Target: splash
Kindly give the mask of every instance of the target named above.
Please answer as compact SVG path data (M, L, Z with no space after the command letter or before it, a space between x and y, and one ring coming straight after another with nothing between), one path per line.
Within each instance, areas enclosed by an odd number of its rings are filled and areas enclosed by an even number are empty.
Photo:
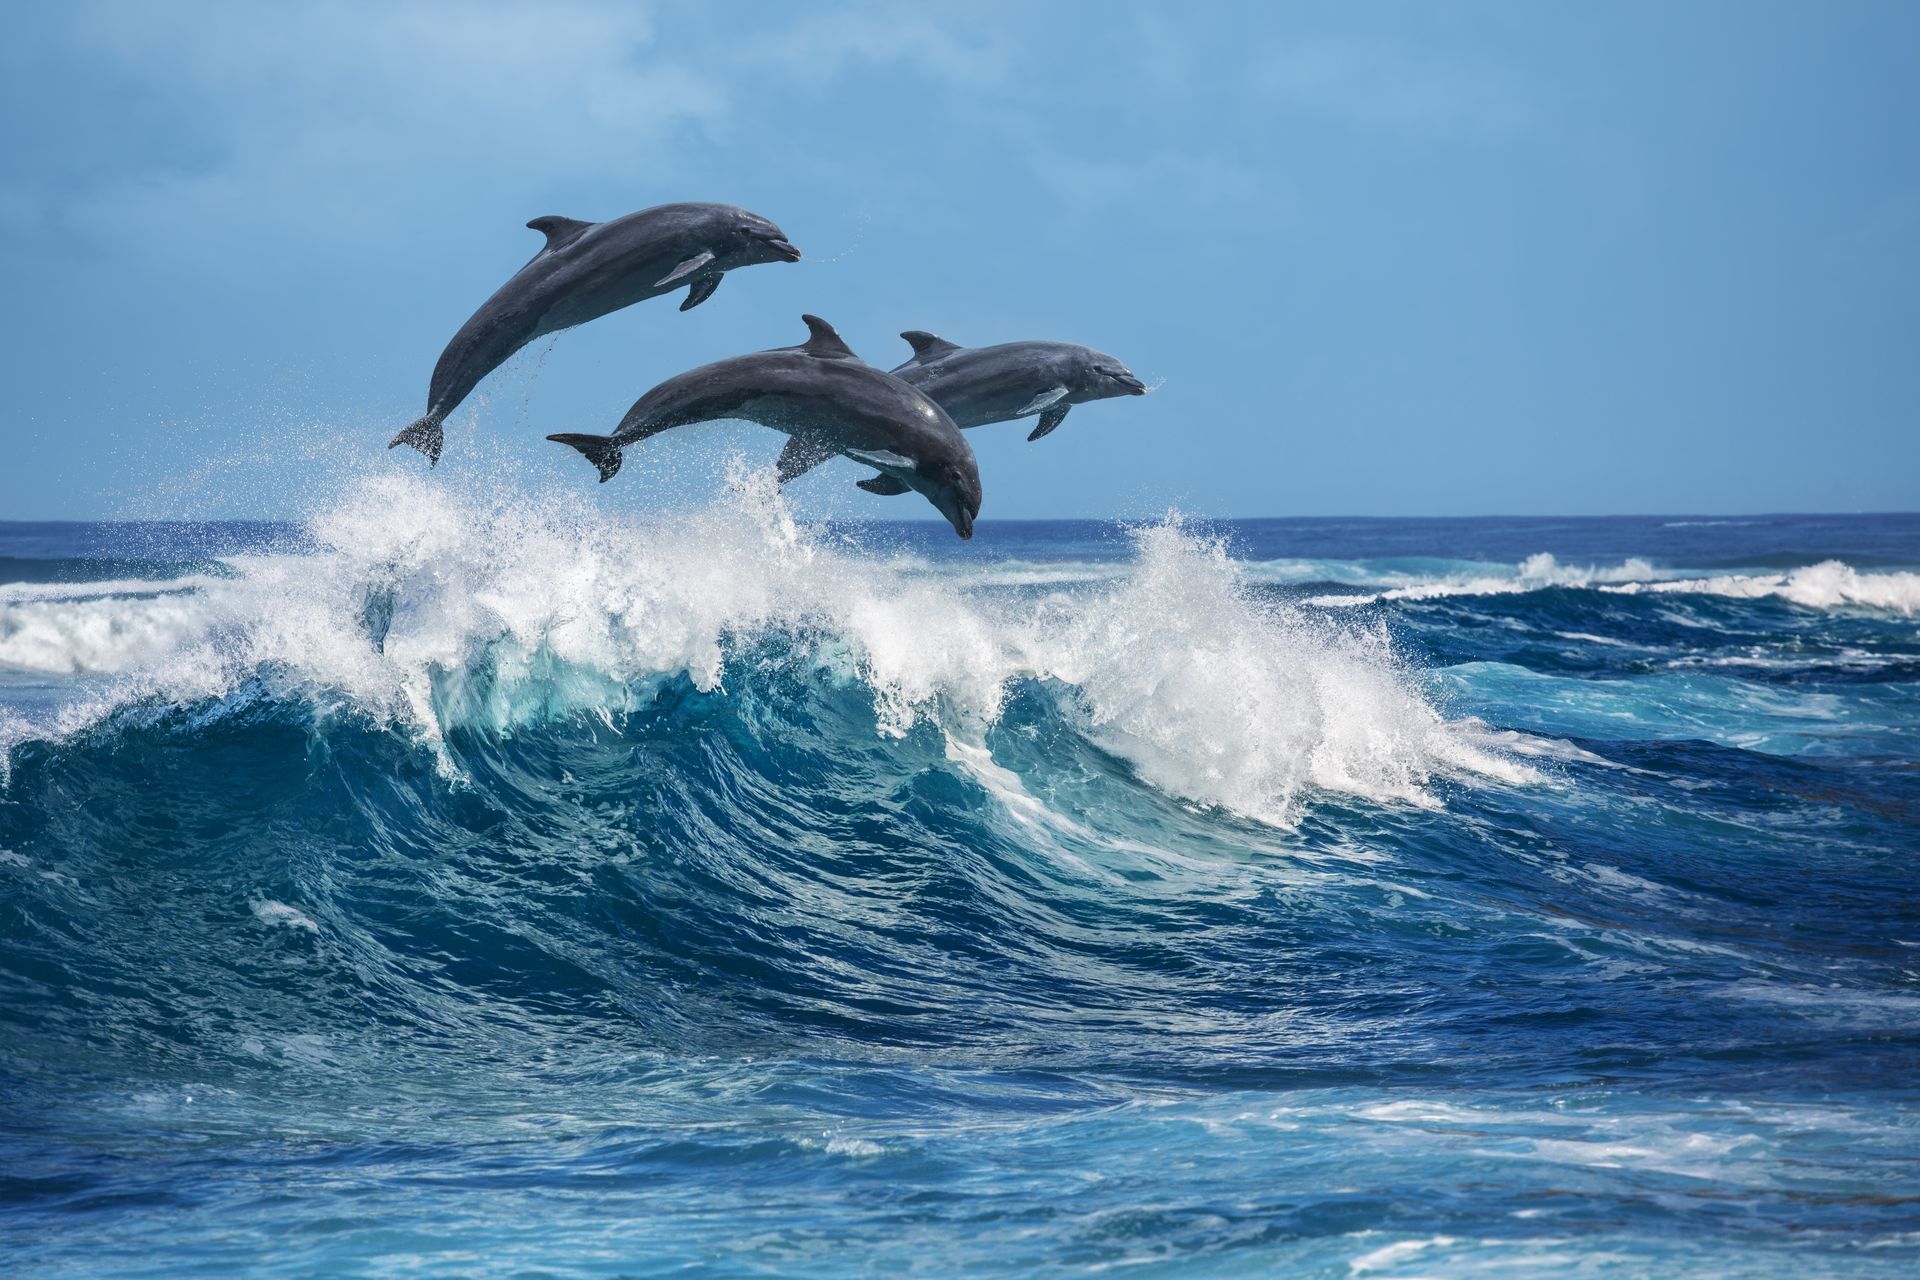
M1135 532L1136 558L1115 577L1052 593L1039 606L992 575L947 574L829 537L795 521L768 472L734 464L719 501L665 520L613 516L574 494L459 496L411 474L370 477L305 522L312 554L233 556L227 577L202 577L159 594L20 602L0 643L0 661L42 672L114 677L39 731L71 732L133 705L185 705L254 690L394 726L437 753L454 727L500 733L543 720L630 713L674 680L711 694L754 673L742 654L773 638L837 681L869 690L877 733L898 738L923 720L977 743L1020 681L1049 687L1083 734L1165 792L1271 823L1291 824L1315 790L1429 805L1436 774L1473 774L1521 783L1532 772L1440 717L1378 629L1347 628L1257 599L1224 547L1192 532L1176 517Z
M1427 788L1434 772L1449 769L1525 782L1533 775L1503 757L1477 749L1418 695L1379 628L1338 629L1310 619L1296 609L1255 599L1223 544L1195 536L1174 517L1137 532L1138 558L1134 573L1114 589L1077 599L1045 623L1043 670L1075 687L1090 735L1165 790L1282 825L1296 821L1302 797L1315 789L1421 804L1432 803Z

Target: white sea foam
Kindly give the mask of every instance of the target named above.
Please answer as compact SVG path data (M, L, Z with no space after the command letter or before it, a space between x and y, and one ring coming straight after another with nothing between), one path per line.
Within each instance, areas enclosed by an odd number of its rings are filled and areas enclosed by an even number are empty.
M271 900L257 900L251 904L253 915L263 925L284 927L314 933L319 931L317 924L303 912L289 905Z
M1462 596L1478 596L1523 593L1555 587L1589 587L1605 584L1654 580L1671 576L1642 558L1631 558L1615 566L1574 566L1561 564L1552 554L1543 552L1530 556L1510 569L1492 568L1435 578L1414 578L1373 594L1318 596L1309 602L1321 606L1344 606L1390 600L1420 600Z
M1519 783L1536 775L1510 758L1479 747L1409 689L1381 631L1322 627L1284 606L1255 602L1222 545L1196 539L1175 522L1140 532L1140 560L1133 575L1114 589L1042 616L1039 629L1046 652L1039 669L1076 687L1092 736L1167 790L1278 823L1292 820L1297 799L1308 787L1418 803L1428 803L1427 783L1436 770L1475 772Z
M220 610L214 598L199 590L135 596L98 595L84 599L38 598L0 602L0 668L53 675L118 674L158 661L203 637L216 624Z
M120 596L158 596L194 590L213 580L203 576L166 580L126 579L48 583L0 583L0 606L29 601L48 600L76 600Z
M735 644L772 632L800 635L831 674L870 688L881 733L898 735L927 718L969 742L996 719L1012 681L1051 681L1088 735L1166 792L1273 823L1290 823L1313 790L1430 805L1435 775L1479 775L1521 784L1537 775L1471 727L1447 723L1414 687L1382 632L1259 600L1224 549L1170 522L1138 532L1136 559L1117 581L1082 583L1039 604L878 557L794 522L766 472L736 471L721 501L665 521L611 516L577 493L478 499L451 493L429 477L391 475L369 480L309 522L313 554L232 557L229 576L156 598L22 602L0 637L0 660L40 672L111 674L112 687L27 730L16 723L5 736L70 732L135 701L182 703L227 695L249 681L403 727L435 751L452 725L499 728L555 715L617 713L646 699L657 682L683 677L705 691L721 686Z
M1420 1239L1403 1240L1371 1250L1349 1261L1349 1272L1358 1275L1402 1266L1431 1251L1448 1249L1458 1241L1453 1237L1441 1235Z
M1628 594L1677 591L1747 599L1775 597L1812 608L1856 607L1894 611L1911 617L1920 607L1920 573L1906 572L1863 573L1839 561L1832 560L1780 574L1731 575L1677 581L1624 583L1609 589Z
M1552 588L1587 588L1619 594L1665 593L1706 595L1750 599L1777 597L1812 608L1855 607L1895 611L1910 616L1920 609L1920 574L1909 572L1862 572L1837 560L1782 573L1719 576L1658 568L1642 558L1631 558L1613 566L1576 566L1562 564L1550 553L1538 553L1507 570L1494 568L1435 577L1406 579L1376 592L1313 596L1307 603L1323 607L1339 607L1388 601L1516 594ZM1568 637L1586 642L1619 643L1575 632Z
M948 564L920 567L958 584L975 587L1010 587L1063 586L1112 581L1125 576L1130 568L1125 562L1058 562L1032 563L1016 561L996 561L977 567Z

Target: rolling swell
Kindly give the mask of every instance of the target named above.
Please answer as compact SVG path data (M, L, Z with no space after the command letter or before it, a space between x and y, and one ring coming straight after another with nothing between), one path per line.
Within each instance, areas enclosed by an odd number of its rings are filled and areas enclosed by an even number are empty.
M58 867L9 906L10 971L33 975L7 1002L10 1051L45 1067L195 1080L216 1064L240 1081L288 1069L349 1094L372 1078L525 1072L528 1059L610 1071L636 1053L912 1060L1122 1074L1187 1086L1221 1077L1270 1085L1568 1072L1595 1066L1589 1010L1567 1000L1615 965L1658 973L1611 1036L1620 1071L1651 1062L1659 1050L1746 1044L1739 1008L1700 1008L1700 992L1759 980L1785 992L1820 975L1824 948L1867 922L1852 914L1771 956L1746 944L1717 960L1698 947L1743 938L1790 897L1749 883L1755 866L1706 848L1679 893L1635 876L1671 864L1657 830L1700 802L1589 768L1614 795L1615 828L1601 836L1545 818L1537 836L1462 842L1460 830L1515 815L1455 792L1451 812L1328 798L1291 831L1177 802L1088 738L1057 684L1017 680L976 748L923 719L891 737L863 685L822 676L818 654L769 640L732 657L751 673L705 692L683 674L632 711L444 732L429 752L405 732L247 686L212 702L123 718L17 749L0 844L33 867ZM1795 789L1810 825L1843 784L1798 765L1759 779L1743 764L1750 804L1791 830ZM1884 840L1920 815L1913 796L1881 798ZM1866 897L1866 869L1843 854L1821 880ZM1678 747L1614 754L1621 765L1674 767ZM1531 1029L1518 1041L1487 1027L1487 1017Z

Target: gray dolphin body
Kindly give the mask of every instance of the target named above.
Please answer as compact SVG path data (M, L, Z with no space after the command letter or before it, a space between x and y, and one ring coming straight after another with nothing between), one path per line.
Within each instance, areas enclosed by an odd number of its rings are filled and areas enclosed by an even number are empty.
M924 331L908 331L900 335L914 348L914 356L890 373L921 390L941 406L961 429L1040 414L1040 421L1028 438L1035 441L1057 428L1073 405L1117 396L1145 394L1146 386L1117 359L1087 347L1061 342L1021 341L980 348L965 348ZM825 461L830 455L812 449L798 436L784 450L778 463L780 481L784 484Z
M717 361L669 378L638 399L611 435L557 434L546 437L576 449L596 465L603 483L620 470L624 449L672 427L709 420L741 419L779 430L824 457L840 454L878 470L859 487L881 494L921 493L948 519L962 539L970 538L982 499L975 454L949 415L918 389L861 361L825 320L803 315L811 335L807 343Z
M469 318L441 353L430 382L428 413L397 434L388 447L408 443L436 463L442 447L442 421L485 377L529 342L687 285L689 293L679 309L687 310L711 296L726 271L759 263L799 260L801 255L773 222L735 206L707 203L682 203L657 206L597 224L549 215L526 224L547 236L547 244Z

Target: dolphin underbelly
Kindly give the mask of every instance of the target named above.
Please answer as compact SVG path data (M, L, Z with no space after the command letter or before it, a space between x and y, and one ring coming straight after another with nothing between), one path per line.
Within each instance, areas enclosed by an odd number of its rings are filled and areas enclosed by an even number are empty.
M430 384L429 399L430 411L444 415L463 400L493 371L540 334L537 315L510 316L483 312L470 321L449 343L435 367Z
M1007 421L1040 411L1032 406L1035 400L1046 393L1046 387L1012 389L996 388L983 392L949 398L935 395L935 399L961 427L966 428Z
M1052 385L1046 378L1031 376L1008 376L991 372L971 376L965 369L939 375L916 377L900 375L930 397L963 429L1010 420L1038 410L1028 407Z
M882 450L893 439L891 434L845 406L818 395L798 394L774 394L754 397L737 403L714 415L748 421L815 444L829 451L852 454L857 451Z
M685 280L662 285L658 281L674 269L673 255L655 255L636 263L624 265L617 271L610 271L602 278L583 285L562 289L540 313L531 337L543 336L587 323L651 298L684 287Z

